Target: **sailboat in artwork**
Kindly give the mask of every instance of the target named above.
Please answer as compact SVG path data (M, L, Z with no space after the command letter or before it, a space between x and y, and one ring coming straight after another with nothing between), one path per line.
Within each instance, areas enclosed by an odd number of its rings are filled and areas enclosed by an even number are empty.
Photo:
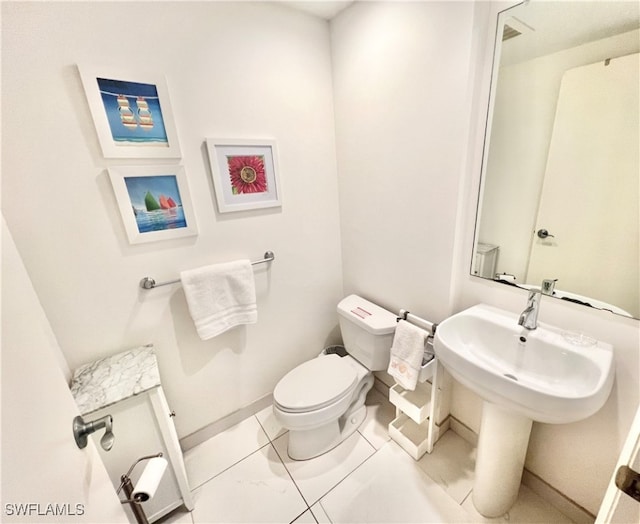
M159 199L160 207L163 209L171 209L177 207L175 202L171 197L167 197L163 195L160 195Z
M144 199L147 212L148 211L154 211L162 208L161 207L161 206L149 191L147 191L147 192Z

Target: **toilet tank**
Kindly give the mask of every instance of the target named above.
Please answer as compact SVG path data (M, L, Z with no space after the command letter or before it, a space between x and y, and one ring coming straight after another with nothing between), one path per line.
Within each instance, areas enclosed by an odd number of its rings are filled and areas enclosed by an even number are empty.
M339 322L344 345L348 353L371 371L387 370L393 337L397 323L396 315L356 295L350 295L341 300L337 307L339 315Z

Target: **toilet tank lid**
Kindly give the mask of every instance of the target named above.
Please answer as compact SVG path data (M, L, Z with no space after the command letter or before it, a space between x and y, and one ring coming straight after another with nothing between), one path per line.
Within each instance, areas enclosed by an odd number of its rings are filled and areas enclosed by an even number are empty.
M383 335L393 333L397 324L397 316L389 311L357 295L353 294L341 300L337 306L337 310L340 315L371 333L375 335Z

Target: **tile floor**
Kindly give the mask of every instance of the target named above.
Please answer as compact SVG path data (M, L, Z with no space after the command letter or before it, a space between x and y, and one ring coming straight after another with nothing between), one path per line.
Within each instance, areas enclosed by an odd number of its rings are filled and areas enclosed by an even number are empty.
M297 462L288 458L286 451L288 435L276 422L269 407L185 453L185 462L195 501L195 509L190 513L179 509L161 520L162 524L253 523L470 523L505 521L512 523L568 523L573 522L522 485L518 501L508 514L498 519L485 519L474 509L470 495L472 489L475 448L450 430L444 434L431 453L416 462L388 437L387 426L395 415L395 407L375 389L368 396L368 416L357 432L332 451L309 461Z

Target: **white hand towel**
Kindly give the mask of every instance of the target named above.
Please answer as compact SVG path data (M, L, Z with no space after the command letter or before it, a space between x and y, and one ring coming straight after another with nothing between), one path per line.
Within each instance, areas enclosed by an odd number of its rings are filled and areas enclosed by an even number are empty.
M400 320L396 328L392 344L388 373L405 389L414 390L416 386L423 358L428 333L424 330L404 320Z
M197 331L202 340L206 340L216 336L239 324L251 324L257 322L257 312L255 286L253 271L249 260L239 260L237 261L211 265L192 270L183 271L180 275L189 310Z

